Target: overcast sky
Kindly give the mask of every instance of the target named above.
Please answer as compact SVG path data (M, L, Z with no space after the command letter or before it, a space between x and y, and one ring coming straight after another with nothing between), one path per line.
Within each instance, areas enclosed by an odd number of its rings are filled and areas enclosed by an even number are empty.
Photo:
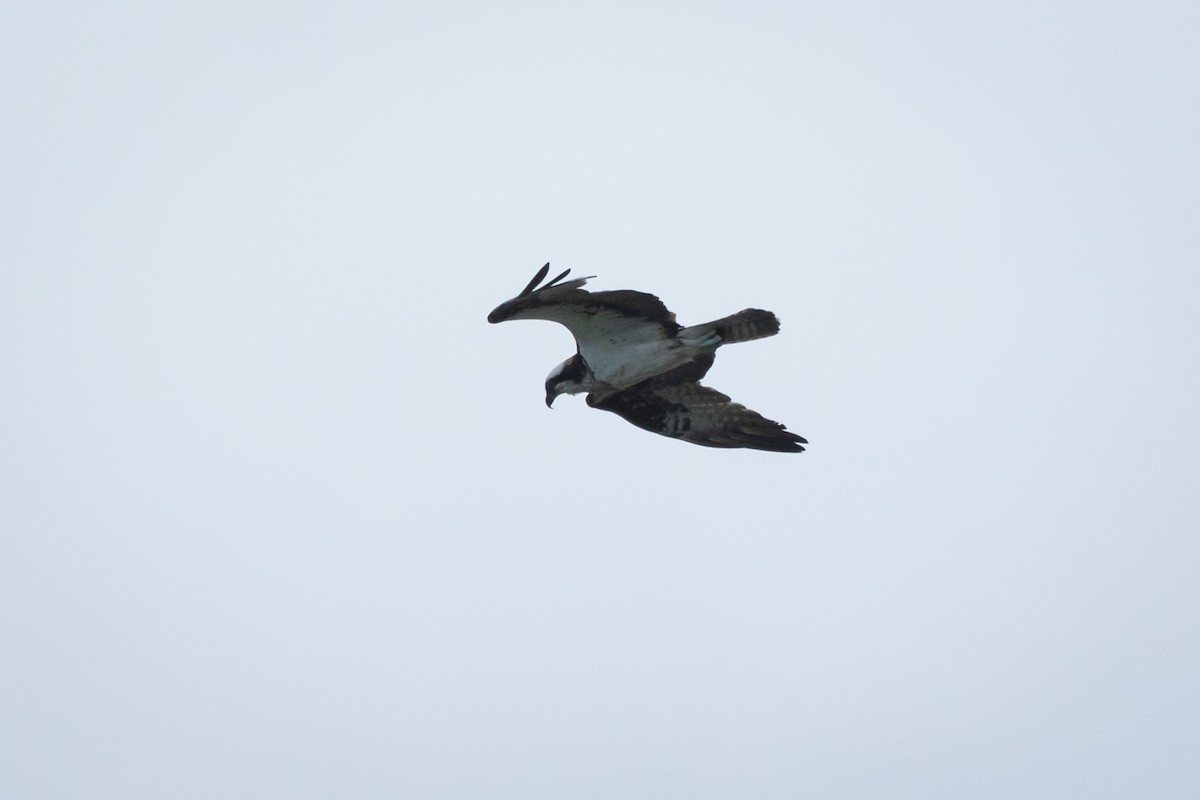
M1194 2L638 3L242 3L11 3L0 15L0 792L7 798L1145 798L1200 797L1200 14ZM724 349L706 382L811 440L801 455L706 449L652 435L566 396L547 411L541 381L575 346L564 328L540 321L487 325L487 311L517 293L542 263L596 277L590 288L653 291L687 324L758 306L779 314L780 336Z

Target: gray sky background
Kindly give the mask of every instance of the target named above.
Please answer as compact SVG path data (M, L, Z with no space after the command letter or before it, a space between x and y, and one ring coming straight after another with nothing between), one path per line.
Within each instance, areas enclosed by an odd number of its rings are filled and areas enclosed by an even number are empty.
M643 3L124 3L10 3L0 16L0 372L0 796L15 798L1195 798L1200 792L1200 429L1200 13L1193 2ZM654 291L687 323L761 305L784 320L781 336L724 350L707 382L811 440L800 456L695 448L642 432L571 397L545 409L541 381L574 348L569 333L547 322L488 326L484 317L546 262L596 277L592 288Z

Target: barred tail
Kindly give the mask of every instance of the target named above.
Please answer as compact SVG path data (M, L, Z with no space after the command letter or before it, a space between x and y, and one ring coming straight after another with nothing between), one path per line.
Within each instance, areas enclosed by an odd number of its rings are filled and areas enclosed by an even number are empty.
M721 344L737 343L772 336L779 332L780 324L776 316L771 312L758 309L746 309L732 315L712 322L687 328L679 332L680 338L699 337L709 333L715 333L721 338Z

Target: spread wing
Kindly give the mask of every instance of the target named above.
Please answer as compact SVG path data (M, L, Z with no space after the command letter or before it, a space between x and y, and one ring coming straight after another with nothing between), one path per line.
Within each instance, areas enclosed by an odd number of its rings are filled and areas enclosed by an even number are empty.
M580 351L587 359L590 351L598 355L609 348L638 342L657 341L673 337L680 328L674 316L655 295L629 290L591 292L581 288L589 278L578 278L559 283L570 271L565 271L541 287L537 287L549 272L549 264L545 264L521 294L495 308L488 316L488 321L494 323L517 319L537 319L557 322L567 327L575 338Z
M726 448L745 448L781 452L801 452L808 440L786 430L782 424L767 419L717 391L699 384L694 378L681 382L672 382L672 378L706 372L712 360L708 357L621 391L606 395L588 394L588 406L612 412L644 430L704 446Z

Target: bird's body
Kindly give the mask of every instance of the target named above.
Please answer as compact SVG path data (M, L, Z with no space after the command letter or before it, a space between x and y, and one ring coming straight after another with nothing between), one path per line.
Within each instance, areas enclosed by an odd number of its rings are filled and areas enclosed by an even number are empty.
M772 336L780 329L773 313L752 308L703 325L684 327L656 296L630 290L591 292L581 288L589 278L579 278L560 283L569 270L539 288L549 269L549 263L542 268L521 294L495 308L487 318L493 323L515 319L539 319L557 322L567 327L576 339L577 353L555 369L546 380L547 406L560 394L587 393L587 405L618 414L638 427L674 438L714 447L742 447L780 451L802 451L805 440L698 382L711 367L716 349L725 344Z

